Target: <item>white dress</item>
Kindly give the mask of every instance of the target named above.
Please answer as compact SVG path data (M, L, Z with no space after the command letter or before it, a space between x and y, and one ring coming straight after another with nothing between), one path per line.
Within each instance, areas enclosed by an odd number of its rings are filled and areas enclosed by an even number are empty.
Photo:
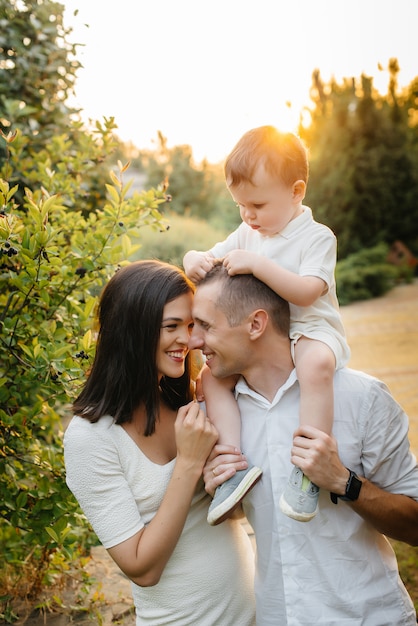
M151 587L141 587L132 583L137 625L165 626L171 624L178 626L255 626L255 608L253 592L254 558L250 540L239 521L227 521L215 527L209 526L206 520L210 500L200 480L182 534L158 584ZM64 436L64 446L67 483L104 547L108 549L131 537L152 519L161 503L174 467L174 460L165 465L158 465L148 459L121 426L115 424L111 416L105 416L94 424L75 415Z

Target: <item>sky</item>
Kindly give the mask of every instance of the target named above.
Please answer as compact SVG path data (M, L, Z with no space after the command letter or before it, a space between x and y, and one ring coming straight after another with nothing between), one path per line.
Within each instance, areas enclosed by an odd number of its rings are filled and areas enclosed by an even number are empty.
M346 77L374 76L374 85L385 94L389 75L378 69L379 64L386 69L390 58L397 57L400 67L399 84L406 87L418 74L418 4L417 0L253 0L119 0L111 2L100 0L59 0L65 7L65 26L74 28L68 40L82 44L76 56L84 67L78 73L75 98L70 103L83 109L84 120L114 116L118 128L116 132L123 141L131 142L139 148L155 148L158 130L165 136L169 147L186 144L192 147L195 160L222 161L244 132L259 125L272 124L283 130L295 131L300 112L308 104L312 72L318 68L324 81Z

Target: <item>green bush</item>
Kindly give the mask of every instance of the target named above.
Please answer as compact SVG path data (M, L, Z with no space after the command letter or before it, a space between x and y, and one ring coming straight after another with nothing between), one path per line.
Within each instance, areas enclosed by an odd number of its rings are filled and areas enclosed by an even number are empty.
M62 446L63 426L62 418L84 379L93 355L92 325L98 294L119 265L128 263L139 248L140 227L148 225L162 231L167 227L158 208L165 199L164 190L152 190L127 196L131 184L122 182L127 167L118 162L117 172L110 171L110 183L106 185L107 201L101 206L84 214L81 206L75 211L68 181L81 155L76 145L59 164L59 136L51 144L51 160L59 165L52 171L43 160L24 163L30 165L32 181L37 171L39 184L25 189L22 203L16 201L18 185L11 186L8 181L14 178L21 142L28 141L11 131L6 135L0 131L1 140L6 146L8 157L0 171L0 494L2 558L0 562L0 593L2 604L0 619L13 619L11 607L16 597L36 596L43 587L57 583L86 546L95 539L65 483ZM103 158L109 131L103 127L98 134L101 139L88 144L91 159ZM87 145L84 141L81 148L84 158Z
M398 277L400 276L401 270L386 261L388 253L388 245L381 243L371 248L362 250L347 257L337 263L336 272L337 291L340 304L345 305L353 301L364 300L381 296L393 287Z

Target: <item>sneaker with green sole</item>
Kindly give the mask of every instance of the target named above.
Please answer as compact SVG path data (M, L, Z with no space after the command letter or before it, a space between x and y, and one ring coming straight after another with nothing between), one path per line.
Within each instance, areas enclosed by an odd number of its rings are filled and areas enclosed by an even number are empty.
M290 476L286 487L280 499L279 505L282 512L289 517L298 521L306 522L311 520L317 514L319 494L319 488L307 478L299 467L294 467Z

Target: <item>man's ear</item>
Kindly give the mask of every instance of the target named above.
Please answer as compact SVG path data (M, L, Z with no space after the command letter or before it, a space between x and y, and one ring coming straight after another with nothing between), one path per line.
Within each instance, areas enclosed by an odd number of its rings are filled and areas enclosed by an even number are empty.
M267 326L269 317L267 312L263 309L258 309L251 314L250 319L250 340L255 340L262 336Z
M306 192L306 183L302 180L297 180L293 185L293 201L298 202L302 202L305 196Z

